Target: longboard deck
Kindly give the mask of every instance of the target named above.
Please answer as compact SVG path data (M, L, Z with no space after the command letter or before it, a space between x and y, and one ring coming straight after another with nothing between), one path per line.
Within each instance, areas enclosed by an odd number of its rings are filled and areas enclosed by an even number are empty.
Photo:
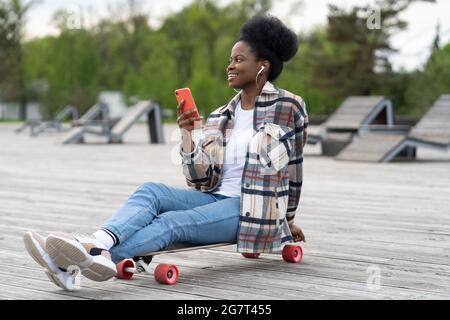
M186 251L190 251L202 249L206 249L219 247L233 245L236 243L219 243L207 245L194 245L186 243L177 243L165 249L160 251L149 252L144 254L138 255L143 257L148 256L153 256L163 254L181 252Z
M152 274L158 283L172 285L178 282L177 281L179 276L179 268L175 265L159 263L155 268L150 266L154 256L162 254L213 248L232 245L237 243L219 243L207 245L194 245L186 243L177 243L161 251L151 252L133 257L133 259L127 259L123 260L116 265L117 273L116 277L120 279L129 280L135 274L143 273ZM283 247L282 256L284 261L299 263L303 255L303 249L299 246L292 245ZM246 258L257 259L260 253L252 254L241 253Z

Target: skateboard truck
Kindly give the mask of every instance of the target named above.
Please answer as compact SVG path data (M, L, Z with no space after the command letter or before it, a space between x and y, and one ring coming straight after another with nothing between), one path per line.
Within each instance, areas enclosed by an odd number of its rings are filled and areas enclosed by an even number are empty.
M134 274L145 273L154 275L156 281L162 284L166 284L170 285L174 284L178 281L179 273L178 269L175 265L163 264L158 264L155 269L151 267L149 262L144 261L141 256L135 263L134 259L129 259L123 260L118 264L116 265L117 273L116 278L122 279L129 280ZM146 259L147 261L151 261L151 259Z

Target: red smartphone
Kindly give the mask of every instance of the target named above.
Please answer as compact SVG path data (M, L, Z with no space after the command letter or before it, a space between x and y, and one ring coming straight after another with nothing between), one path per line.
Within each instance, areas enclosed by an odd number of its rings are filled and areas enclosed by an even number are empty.
M193 110L197 110L189 117L199 117L199 114L193 97L191 92L189 88L183 88L175 90L175 95L178 103L179 105L183 99L185 101L184 106L182 110L182 113Z

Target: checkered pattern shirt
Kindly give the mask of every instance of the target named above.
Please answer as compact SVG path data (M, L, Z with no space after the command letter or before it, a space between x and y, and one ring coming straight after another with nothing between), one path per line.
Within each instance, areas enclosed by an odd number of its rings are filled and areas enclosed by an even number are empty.
M279 252L284 244L293 241L289 226L293 221L299 203L303 178L303 148L306 142L308 119L305 103L302 98L284 90L277 88L267 81L255 103L253 126L254 134L248 145L241 186L239 231L237 237L237 251L246 253ZM240 97L240 92L228 104L221 107L210 114L202 131L201 138L191 153L186 153L181 150L183 173L189 186L203 192L212 192L219 186L225 148L233 127L234 112Z

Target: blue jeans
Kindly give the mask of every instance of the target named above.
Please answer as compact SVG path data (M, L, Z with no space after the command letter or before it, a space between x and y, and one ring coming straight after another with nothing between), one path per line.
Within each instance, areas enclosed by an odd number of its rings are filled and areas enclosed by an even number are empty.
M175 243L184 242L196 245L226 242L236 243L240 209L240 197L228 197L221 195L171 187L160 183L144 183L127 201L103 226L117 236L120 243L110 249L113 260L116 263L123 259L132 257L149 252L161 250Z

